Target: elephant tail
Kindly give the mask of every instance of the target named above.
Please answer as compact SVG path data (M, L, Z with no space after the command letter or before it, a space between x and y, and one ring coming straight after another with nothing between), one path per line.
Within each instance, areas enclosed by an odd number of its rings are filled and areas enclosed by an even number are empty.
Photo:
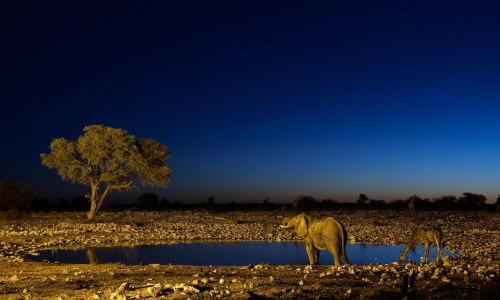
M344 226L341 225L342 231L342 247L343 255L346 256L346 246L348 235L347 237L347 232Z
M345 228L340 222L333 218L332 218L340 229L341 233L341 243L342 257L343 257L345 261L344 262L345 264L349 264L347 257L346 250L346 245L348 237L348 236L347 232Z

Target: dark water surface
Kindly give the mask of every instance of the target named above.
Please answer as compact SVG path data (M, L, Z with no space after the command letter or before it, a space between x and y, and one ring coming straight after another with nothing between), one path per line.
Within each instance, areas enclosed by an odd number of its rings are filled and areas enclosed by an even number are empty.
M49 250L41 251L39 256L29 257L35 261L57 261L61 263L115 263L119 262L130 265L159 263L160 264L191 265L211 265L215 266L232 265L244 265L264 263L275 265L295 264L304 265L309 263L303 243L290 242L193 242L187 243L156 245L146 245L130 247L100 248L90 248L74 250ZM347 244L347 255L351 264L370 264L380 263L385 264L397 261L405 245ZM425 248L417 246L414 251L410 251L406 257L419 263ZM320 264L333 265L333 256L327 251L320 251ZM437 249L432 246L429 256L429 261L435 260ZM445 255L451 254L445 248Z

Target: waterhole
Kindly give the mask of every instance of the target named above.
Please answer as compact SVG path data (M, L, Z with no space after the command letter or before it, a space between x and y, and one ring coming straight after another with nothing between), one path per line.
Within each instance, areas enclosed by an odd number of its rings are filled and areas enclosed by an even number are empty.
M276 265L294 264L305 265L309 263L303 242L246 242L199 242L157 245L145 245L130 247L96 248L44 250L40 252L38 256L33 256L29 259L36 261L48 261L52 262L86 264L91 263L123 263L128 265L149 264L204 265L222 266L227 265L245 265L265 263ZM347 244L347 256L351 264L387 264L397 261L405 245L387 245L361 244ZM424 251L424 247L417 246L407 254L407 258L419 263ZM321 251L319 255L320 265L333 265L333 255L326 251ZM437 254L437 248L431 247L428 261L434 260ZM445 255L452 255L445 248Z

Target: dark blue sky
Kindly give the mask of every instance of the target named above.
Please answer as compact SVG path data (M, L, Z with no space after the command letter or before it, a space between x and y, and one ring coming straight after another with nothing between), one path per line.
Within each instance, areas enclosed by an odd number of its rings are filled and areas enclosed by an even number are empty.
M174 169L169 188L153 191L171 200L199 202L214 194L217 202L242 201L260 202L268 196L273 202L291 201L299 194L342 201L355 200L361 192L375 199L392 200L416 195L431 198L468 192L485 194L492 202L500 192L500 4L496 1L454 1L115 1L12 1L1 8L1 126L3 137L0 152L0 180L22 181L35 185L41 196L70 198L87 191L82 187L62 181L55 172L40 165L39 153L47 152L52 138L64 137L75 141L85 125L100 124L123 128L136 136L153 138L167 145L171 151L170 164ZM136 194L118 196L132 198L151 189L143 188Z

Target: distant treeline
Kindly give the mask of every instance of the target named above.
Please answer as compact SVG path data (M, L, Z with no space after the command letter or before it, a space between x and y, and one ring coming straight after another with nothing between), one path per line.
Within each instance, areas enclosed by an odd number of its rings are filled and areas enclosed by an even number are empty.
M260 202L248 203L218 203L213 195L200 203L190 204L164 199L153 193L145 193L138 197L137 202L126 204L103 204L103 210L124 210L133 209L149 211L178 210L194 210L229 211L268 211L275 210L299 212L303 211L326 210L409 210L412 200L414 210L428 211L437 210L455 211L470 210L500 210L500 194L495 204L486 204L486 197L480 194L465 193L460 197L448 195L433 199L423 199L415 195L405 199L401 199L388 202L383 200L370 199L362 194L356 202L340 202L329 199L317 200L310 196L298 195L295 200L288 203L274 203L268 198ZM28 209L35 211L87 211L89 207L89 200L84 196L79 196L70 201L66 199L61 199L57 202L53 203L47 199L35 199Z
M137 202L128 204L103 204L102 209L115 211L132 209L152 211L175 210L194 210L198 209L216 211L266 211L275 210L299 212L303 211L322 210L417 210L425 211L438 210L495 210L500 211L500 194L495 204L487 204L485 195L464 192L460 197L449 195L433 199L423 199L415 195L403 199L387 202L383 200L371 199L364 194L360 194L356 202L340 202L329 199L317 200L311 196L300 195L288 203L273 203L269 198L253 203L217 203L215 196L211 196L197 204L187 204L160 198L156 193L144 193L137 198ZM12 214L28 211L39 211L43 212L54 211L88 211L90 204L88 197L82 195L70 200L62 198L57 201L51 201L45 198L36 198L36 190L27 184L7 182L0 182L0 211L8 211Z

